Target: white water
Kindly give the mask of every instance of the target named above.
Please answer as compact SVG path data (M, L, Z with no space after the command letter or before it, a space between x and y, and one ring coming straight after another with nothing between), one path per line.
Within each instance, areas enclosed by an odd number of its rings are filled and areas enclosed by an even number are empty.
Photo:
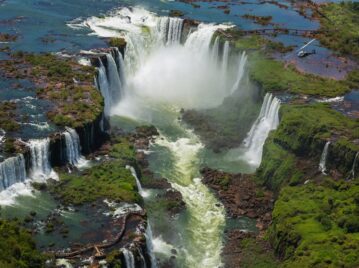
M135 263L134 256L132 252L132 251L129 250L125 248L122 249L122 253L123 253L126 265L126 268L135 268Z
M248 134L241 147L244 153L240 158L245 160L251 165L257 167L260 165L262 158L263 147L266 140L268 136L270 131L276 129L279 124L279 116L278 114L280 106L280 100L268 92L265 96L261 109L260 113L258 117L252 126Z
M239 65L237 79L234 84L231 90L231 94L235 93L234 92L240 88L240 84L242 79L244 75L246 62L247 62L247 56L245 52L246 51L244 51L241 56L239 61Z
M347 179L354 179L355 177L355 169L356 167L359 154L359 152L357 152L353 161L352 167L351 170Z
M38 140L30 140L29 145L31 156L31 171L30 176L32 180L39 181L43 182L50 178L54 179L58 179L58 175L53 170L50 164L49 158L50 156L49 149L50 139L48 138Z
M89 163L88 162L81 154L80 140L78 135L76 131L72 128L66 127L66 131L63 133L65 138L66 150L67 162L70 164L79 168L81 168L87 165Z
M180 40L184 38L177 34L179 21L175 21L171 24L169 19L156 16L152 13L140 8L128 9L124 8L114 11L105 18L90 18L75 27L89 27L96 34L103 37L124 37L127 43L124 61L125 65L126 83L123 96L117 106L112 109L111 113L140 120L145 120L151 123L157 122L159 127L168 128L161 120L163 114L169 111L178 115L180 108L207 108L216 106L222 103L223 99L232 93L233 87L239 80L237 90L243 90L239 84L241 80L241 61L235 62L229 62L229 42L225 47L222 56L218 56L219 47L218 41L211 45L213 35L218 28L224 29L230 27L225 25L200 24L197 30L192 31L181 44ZM224 207L215 205L218 201L198 177L199 161L199 153L203 147L196 136L189 132L185 127L180 125L178 127L182 133L179 137L172 138L163 134L161 139L156 140L155 146L166 148L172 156L174 168L167 177L174 188L181 192L187 207L188 219L181 231L184 239L179 250L179 259L184 260L180 267L218 267L222 265L221 256L223 227L225 222ZM172 126L176 123L172 121L167 123Z
M326 163L328 154L329 144L330 146L330 141L327 141L325 145L321 156L319 165L319 169L325 176L326 174Z
M151 226L149 221L148 220L146 232L145 236L146 238L147 253L149 254L151 263L151 268L157 268L157 264L156 259L154 255L154 252L153 247L154 249L153 242L153 236Z
M148 197L149 193L147 191L143 190L142 186L138 177L135 169L131 166L128 166L127 164L126 169L130 170L133 177L135 178L137 187L138 189L138 191L143 198Z
M158 30L160 36L159 37L163 44L169 45L173 44L177 44L180 43L183 25L183 19L179 18L163 17L159 18L157 26Z
M22 154L18 154L20 155L14 157L8 158L0 164L0 191L2 191L8 188L14 184L25 181L27 177L26 173L24 156Z

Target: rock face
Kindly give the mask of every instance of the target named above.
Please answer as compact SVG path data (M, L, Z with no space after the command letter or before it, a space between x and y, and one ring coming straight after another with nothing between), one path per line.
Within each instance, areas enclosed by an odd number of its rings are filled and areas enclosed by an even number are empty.
M274 201L272 192L263 190L255 184L252 177L248 175L238 174L231 174L207 168L201 170L203 181L209 188L213 190L215 194L223 204L226 210L227 216L233 219L245 216L256 220L256 227L260 230L258 234L246 232L236 229L226 231L226 242L222 254L226 267L240 267L243 250L240 242L244 239L248 238L259 239L256 243L260 243L262 248L270 248L270 245L261 240L272 219L271 213Z

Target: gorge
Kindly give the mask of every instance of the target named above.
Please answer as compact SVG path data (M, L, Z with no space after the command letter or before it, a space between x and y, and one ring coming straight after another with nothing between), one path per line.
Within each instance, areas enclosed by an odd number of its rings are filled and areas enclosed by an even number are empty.
M154 3L152 8L99 1L90 12L75 9L58 27L69 34L44 46L56 52L57 42L70 43L58 54L21 52L16 46L2 49L0 69L3 80L21 79L30 85L9 85L9 92L20 88L22 101L32 95L36 112L43 115L48 127L32 129L30 124L44 126L41 122L26 118L12 97L5 101L0 122L4 134L1 140L0 186L1 226L30 229L31 236L23 240L32 245L29 261L23 253L20 259L10 254L1 262L15 267L23 257L27 267L322 267L354 267L359 263L357 234L358 152L358 118L354 98L348 100L348 94L356 94L359 85L355 68L349 69L344 79L332 79L311 71L308 62L296 63L291 46L295 38L290 34L268 36L244 34L237 19L226 20L223 14L210 17L213 2L208 2L209 7L198 8L183 2ZM320 18L301 15L296 4L281 7L276 3L265 3L276 8L279 14L292 14L300 24L313 26ZM184 16L172 9L173 18L162 10L167 5L194 12ZM313 15L330 7L312 5ZM348 4L340 7L355 12ZM94 9L96 5L102 6L101 13ZM323 46L320 53L330 53ZM77 41L69 42L69 36Z

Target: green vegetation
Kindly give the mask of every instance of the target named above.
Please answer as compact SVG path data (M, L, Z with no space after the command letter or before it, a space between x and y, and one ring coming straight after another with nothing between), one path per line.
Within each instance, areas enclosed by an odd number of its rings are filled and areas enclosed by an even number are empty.
M264 241L258 241L254 238L246 238L240 241L241 254L241 267L246 268L253 268L251 267L260 268L277 268L279 264L274 255L270 250L266 249Z
M121 268L122 266L121 256L122 254L118 251L120 250L112 250L106 257L106 261L109 268Z
M59 126L79 127L87 123L93 122L101 113L103 109L103 99L100 93L93 85L93 79L96 74L95 68L87 66L82 66L69 59L63 59L51 54L32 54L21 52L12 53L12 60L6 60L0 63L0 67L5 73L7 77L14 78L26 78L31 80L40 87L37 92L38 96L41 98L50 100L55 104L53 109L48 114L49 119Z
M306 177L303 171L305 163L300 162L298 158L312 159L312 163L319 163L319 158L322 152L325 142L329 139L336 139L332 142L331 149L331 155L328 160L328 165L338 170L344 174L351 169L354 157L359 148L354 142L359 136L359 124L358 120L351 119L332 109L326 104L315 104L311 105L282 105L280 112L281 118L281 122L277 130L271 133L266 142L263 151L263 159L261 165L256 174L258 180L271 189L278 191L283 184L296 185L303 181Z
M122 48L126 46L126 42L124 38L111 38L109 41L109 45L112 47Z
M20 126L17 122L16 123L15 116L16 116L14 112L16 109L16 103L10 102L4 102L0 103L0 128L1 128L6 131L10 132L11 131L15 131L19 130Z
M283 188L274 208L273 215L273 223L269 230L269 234L276 253L280 255L284 260L283 267L358 267L359 263L359 185L358 181L347 182L343 181L336 182L328 178L327 180L319 184L310 183L306 185Z
M70 204L79 205L90 202L94 202L101 199L107 199L118 202L123 201L141 203L141 198L138 192L136 182L130 171L125 168L126 164L132 164L134 161L134 156L135 154L133 148L126 139L120 139L112 148L109 155L114 158L92 167L78 174L60 173L60 181L50 187L50 191L65 204Z
M235 92L234 94L224 100L222 104L215 108L203 110L191 110L185 111L182 115L183 120L192 127L193 127L196 133L200 135L203 141L211 148L215 151L220 151L228 148L232 148L240 144L245 137L245 134L249 131L251 124L256 118L258 116L259 106L255 104L251 101L251 97L247 96L243 96L240 92ZM255 87L249 90L255 92Z
M270 21L272 21L272 16L257 16L249 14L243 14L245 15L241 16L243 18L255 21L255 23L262 25L265 25L274 24Z
M0 267L7 268L26 268L30 267L35 268L40 267L44 267L45 261L45 256L36 250L35 244L30 235L25 229L23 229L17 221L10 221L0 220Z
M344 81L339 81L320 77L310 74L299 73L294 66L290 65L286 67L284 63L264 56L262 53L256 53L251 55L249 70L251 79L256 82L266 91L272 92L275 91L287 91L291 93L314 95L332 97L342 95L350 90L349 85Z
M324 32L319 34L316 36L322 44L345 55L352 55L359 61L359 48L358 44L359 38L359 2L351 2L343 1L339 3L331 3L321 6L320 11L324 16L320 18L321 26L320 30Z

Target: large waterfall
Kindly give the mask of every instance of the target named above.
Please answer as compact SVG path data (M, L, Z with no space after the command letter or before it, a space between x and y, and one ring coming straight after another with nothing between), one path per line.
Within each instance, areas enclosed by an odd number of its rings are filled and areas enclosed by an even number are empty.
M279 124L279 116L278 114L280 106L280 100L268 92L265 97L258 117L252 126L247 136L243 142L242 147L244 154L240 157L253 166L257 167L260 165L262 158L262 154L263 148L265 141L268 136L270 131L276 129Z
M319 169L325 176L326 174L326 163L328 155L328 151L330 143L330 141L327 141L325 145L321 156L319 165Z
M126 82L118 105L111 104L111 113L154 124L163 135L154 143L156 150L167 152L167 158L161 161L165 162L171 159L171 168L167 171L160 171L161 175L167 178L174 188L181 193L187 208L187 221L178 231L178 235L184 239L177 242L166 241L166 243L175 244L179 252L175 261L179 267L205 267L212 268L222 266L221 254L222 244L222 235L225 218L224 208L220 205L214 205L219 202L199 178L199 159L203 146L195 135L177 120L181 108L188 109L209 108L217 106L235 90L245 90L240 86L244 71L246 58L245 54L236 56L235 51L231 51L229 41L223 45L218 38L212 38L217 30L229 28L229 25L200 24L195 28L188 29L188 35L183 37L182 30L185 26L181 19L175 18L160 17L141 8L122 8L114 11L104 18L92 17L83 22L77 23L77 27L87 27L100 37L120 37L125 39L127 44L124 59ZM110 87L110 81L102 81L108 73L108 66L103 62L99 69L99 88L103 84L105 89ZM127 250L124 254L128 268L132 265L131 255ZM154 228L156 228L156 220L151 220ZM136 180L140 192L141 184ZM164 157L160 153L157 157ZM232 60L233 57L240 60ZM148 237L148 243L152 240Z
M37 140L29 140L29 146L31 154L31 172L30 176L32 180L37 180L43 181L49 178L56 179L58 178L57 174L53 170L50 164L49 158L50 154L49 149L50 141L51 140L48 138Z
M146 232L145 236L146 238L147 253L149 254L151 263L151 268L157 268L157 263L156 259L154 255L153 246L153 236L151 226L149 221L148 220Z
M65 132L63 134L65 138L66 151L67 161L70 164L74 166L81 167L85 165L86 165L87 161L85 159L81 154L80 140L78 135L76 131L74 129L67 127Z
M16 183L23 182L25 181L27 177L26 172L24 155L20 154L18 156L12 157L7 159L1 163L0 164L0 191L2 191L6 189L12 185Z

